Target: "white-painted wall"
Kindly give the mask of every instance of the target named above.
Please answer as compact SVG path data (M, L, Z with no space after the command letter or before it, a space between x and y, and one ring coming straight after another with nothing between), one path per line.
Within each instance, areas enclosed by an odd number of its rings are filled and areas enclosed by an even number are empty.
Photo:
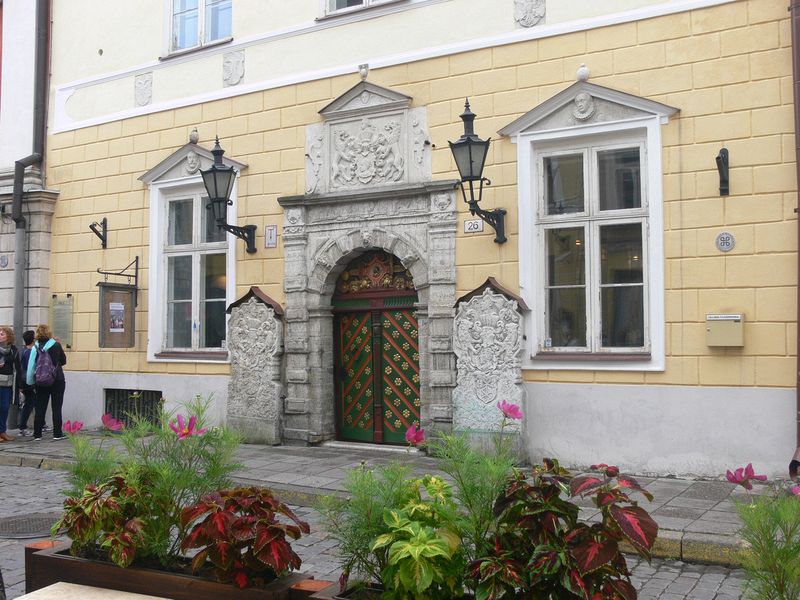
M690 475L717 477L724 475L726 470L752 462L757 472L786 478L788 474L788 464L795 449L795 395L793 389L771 388L750 388L631 386L527 383L526 388L526 434L529 453L533 461L550 456L567 466L582 467L598 463L615 464L628 473Z
M63 409L63 420L83 420L85 428L100 428L105 399L105 389L157 390L162 392L163 396L167 401L165 407L167 411L177 411L182 403L189 401L197 394L207 397L211 396L213 400L210 411L207 417L212 424L223 424L227 405L228 376L208 376L124 373L72 372L66 371L66 388ZM48 410L48 423L50 418Z
M31 0L3 0L2 72L2 79L0 83L0 171L12 170L16 160L27 156L32 153L35 55L35 2Z

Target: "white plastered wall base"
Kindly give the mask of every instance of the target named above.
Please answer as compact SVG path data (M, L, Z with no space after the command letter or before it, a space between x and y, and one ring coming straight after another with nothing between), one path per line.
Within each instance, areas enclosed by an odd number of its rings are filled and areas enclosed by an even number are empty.
M182 404L191 400L197 393L206 398L211 397L212 402L206 416L211 425L223 424L227 405L229 377L216 375L182 375L119 373L73 372L65 370L66 388L63 409L63 420L82 420L85 427L89 429L101 426L101 418L104 412L105 398L104 389L159 390L167 401L165 407L167 411L179 411ZM48 423L50 418L48 409Z
M752 462L757 473L765 473L771 478L788 476L788 463L795 449L795 391L790 388L747 388L557 384L527 383L526 388L526 427L529 456L533 462L546 456L558 458L563 466L582 467L601 462L618 465L625 473L717 477L724 476L726 470Z

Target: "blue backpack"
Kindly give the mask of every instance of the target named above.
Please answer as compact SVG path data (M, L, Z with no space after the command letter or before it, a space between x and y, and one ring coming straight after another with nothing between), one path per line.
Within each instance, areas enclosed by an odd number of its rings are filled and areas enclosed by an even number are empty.
M36 347L37 356L34 373L34 378L36 386L51 387L55 382L57 369L53 362L49 352Z

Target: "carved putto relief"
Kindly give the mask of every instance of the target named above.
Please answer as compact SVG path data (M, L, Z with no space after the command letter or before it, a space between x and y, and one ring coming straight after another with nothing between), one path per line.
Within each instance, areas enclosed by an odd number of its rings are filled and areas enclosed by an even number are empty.
M243 79L245 71L245 55L243 50L225 53L223 59L223 83L225 87L233 86L239 84Z
M334 187L350 187L361 184L397 182L402 179L404 174L404 159L400 150L401 124L396 120L391 120L382 125L378 125L371 119L365 117L361 120L358 131L352 133L343 127L337 128L333 134L333 153L331 168L331 181Z
M522 347L522 323L516 302L496 293L487 288L483 293L460 305L455 319L453 347L457 357L457 386L454 396L454 423L457 428L484 431L499 430L501 416L495 405L502 399L517 404L522 400L520 352Z
M311 177L307 177L306 194L312 194L318 191L322 170L324 163L323 155L324 139L323 135L316 135L309 145L308 150L305 155L306 156L307 172Z
M136 106L145 106L150 104L152 100L152 88L153 76L152 72L136 75L134 82L135 90L135 102Z
M546 7L545 0L515 0L515 20L523 27L532 27L538 24L544 20Z

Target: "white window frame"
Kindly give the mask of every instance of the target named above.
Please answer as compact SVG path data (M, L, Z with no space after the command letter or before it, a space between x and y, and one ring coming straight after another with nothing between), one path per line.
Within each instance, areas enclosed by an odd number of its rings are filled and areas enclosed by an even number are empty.
M542 370L600 370L663 371L665 366L665 338L662 161L661 122L659 116L647 116L623 122L604 123L549 131L520 133L515 140L518 144L520 229L520 284L522 295L532 309L526 320L526 368ZM542 157L560 152L573 153L588 147L628 147L635 144L641 144L642 213L633 218L629 208L615 217L613 210L587 227L587 243L596 245L590 250L599 251L599 223L643 220L645 229L643 240L645 323L645 348L605 348L601 351L592 351L593 346L583 349L569 348L545 349L545 241L544 230L571 222L576 215L553 215L543 218L543 194L540 166ZM589 277L598 282L600 273L595 271L587 276L587 312L594 315L595 331L599 337L599 293L589 298ZM589 160L584 160L585 187L589 188L586 202L597 196L596 177L589 176ZM592 261L592 253L587 252L588 269L599 269L599 261Z
M163 55L165 57L187 53L208 47L226 43L233 39L233 35L231 35L213 40L205 40L206 25L205 21L206 7L206 3L210 0L198 0L198 36L196 45L185 48L174 48L173 41L174 37L173 0L164 0L164 27L165 35ZM233 30L233 14L231 14L231 33Z
M213 363L228 362L229 358L225 348L215 349L184 349L166 347L167 331L167 304L168 282L167 257L185 254L180 251L165 252L168 232L168 201L206 196L206 192L201 179L194 176L169 181L153 182L150 186L150 237L148 297L148 338L147 353L149 362L208 362ZM226 307L235 300L236 282L236 252L238 248L232 235L227 233L223 242L201 251L192 250L185 253L197 253L197 262L202 253L217 253L221 250L226 251L226 288L225 301ZM231 194L233 205L228 207L228 222L236 222L238 175ZM193 289L193 303L199 301L199 290ZM160 356L160 353L181 353L180 357ZM207 210L201 200L194 211ZM219 358L207 358L209 352L219 353ZM230 316L226 315L226 330ZM194 288L198 286L198 282L193 282Z
M363 4L356 6L338 9L331 8L335 0L320 0L320 14L324 16L330 16L348 14L381 6L402 2L406 2L408 0L363 0Z

